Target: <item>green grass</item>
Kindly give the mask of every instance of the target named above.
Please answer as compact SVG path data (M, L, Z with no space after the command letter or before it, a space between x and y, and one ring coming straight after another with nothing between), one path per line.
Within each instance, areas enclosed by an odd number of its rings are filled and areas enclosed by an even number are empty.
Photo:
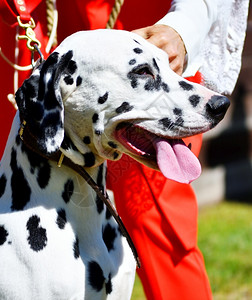
M224 202L216 206L205 208L199 213L199 227L198 244L204 256L207 270L215 299L233 299L252 299L252 206L250 205Z
M252 205L223 202L218 205L201 209L199 213L199 225L198 244L204 256L207 270L212 288L214 300L247 300L252 299ZM146 300L144 295L140 280L137 277L132 297L132 300Z
M136 278L134 287L131 299L134 300L146 300L146 297L145 297L141 282L138 276L136 274Z

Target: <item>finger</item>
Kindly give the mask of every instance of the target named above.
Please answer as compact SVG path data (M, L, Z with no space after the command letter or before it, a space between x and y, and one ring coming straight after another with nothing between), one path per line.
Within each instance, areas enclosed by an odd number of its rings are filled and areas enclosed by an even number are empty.
M142 29L137 29L132 31L132 32L137 34L144 38L145 39L149 38L148 37L148 32L147 28L140 28Z
M169 62L171 63L169 65L172 70L176 73L181 76L183 72L183 63L178 57L176 58Z
M148 41L158 47L165 51L166 51L167 48L169 48L170 42L169 36L162 32L152 32L149 36Z

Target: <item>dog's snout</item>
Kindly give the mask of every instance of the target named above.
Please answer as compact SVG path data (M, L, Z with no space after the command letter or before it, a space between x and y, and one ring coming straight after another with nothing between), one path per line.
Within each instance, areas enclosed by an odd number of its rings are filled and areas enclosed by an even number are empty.
M213 96L212 96L206 105L206 111L209 116L214 119L218 121L220 121L224 116L227 110L230 105L230 102L228 98L224 96L219 95L215 95Z

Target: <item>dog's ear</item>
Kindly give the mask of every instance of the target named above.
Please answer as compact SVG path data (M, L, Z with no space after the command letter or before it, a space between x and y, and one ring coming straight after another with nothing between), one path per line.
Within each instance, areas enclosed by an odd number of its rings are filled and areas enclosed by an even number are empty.
M26 126L29 127L30 132L34 139L36 139L38 149L44 154L51 154L58 150L64 138L64 109L60 86L60 80L63 74L67 74L73 53L70 51L61 56L56 52L52 53L47 60L43 62L23 84L16 93L16 100L20 114L20 119L26 121Z

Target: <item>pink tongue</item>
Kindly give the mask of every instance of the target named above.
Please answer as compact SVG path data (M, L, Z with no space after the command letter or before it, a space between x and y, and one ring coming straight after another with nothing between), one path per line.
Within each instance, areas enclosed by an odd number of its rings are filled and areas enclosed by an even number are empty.
M183 142L182 140L170 140L170 143L165 140L160 139L153 143L157 153L157 162L160 170L165 177L182 183L189 183L196 179L200 176L201 172L201 166L197 158L191 151Z

